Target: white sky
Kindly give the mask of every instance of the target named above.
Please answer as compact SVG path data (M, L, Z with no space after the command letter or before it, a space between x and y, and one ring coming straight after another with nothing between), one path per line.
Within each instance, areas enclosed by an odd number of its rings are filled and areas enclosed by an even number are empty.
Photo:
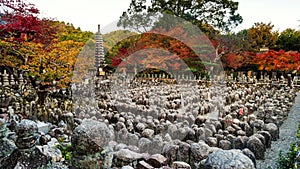
M100 24L102 28L113 22L118 20L121 15L129 6L131 0L29 0L29 2L36 4L36 5L44 17L48 17L67 22L72 23L75 27L79 27L83 30L95 32L97 31L97 25ZM234 30L237 31L243 29L249 28L256 22L272 23L275 27L274 30L278 30L281 31L287 28L300 29L300 9L300 0L237 0L239 3L239 12L245 21Z

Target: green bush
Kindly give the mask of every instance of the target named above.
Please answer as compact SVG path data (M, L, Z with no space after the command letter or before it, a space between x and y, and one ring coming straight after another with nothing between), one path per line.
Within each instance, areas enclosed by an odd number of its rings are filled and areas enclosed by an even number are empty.
M57 145L57 148L60 149L61 152L63 157L69 164L71 163L72 153L72 148L71 144L67 144L63 145L64 144L61 144Z
M297 163L298 161L296 160L297 156L299 153L299 148L298 150L299 145L300 135L300 123L298 126L298 130L296 134L296 136L298 140L298 142L290 145L290 148L286 155L283 154L282 151L280 151L277 159L276 162L277 169L297 169L298 167Z
M277 168L278 169L291 169L298 168L295 165L295 158L298 150L296 145L295 144L291 144L290 147L289 152L285 155L282 154L282 151L279 152L279 157L278 157L276 162Z

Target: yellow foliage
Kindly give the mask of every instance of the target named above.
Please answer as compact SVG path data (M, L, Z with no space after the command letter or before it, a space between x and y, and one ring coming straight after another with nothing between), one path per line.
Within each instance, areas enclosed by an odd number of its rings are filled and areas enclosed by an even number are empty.
M40 81L42 85L50 85L54 80L58 86L63 86L71 82L71 78L77 59L79 53L83 47L85 42L93 35L91 32L85 32L75 28L71 25L56 21L45 20L42 29L46 30L44 34L36 34L34 40L30 41L10 41L0 38L0 66L8 66L14 69L20 69L24 70L26 75L31 76Z

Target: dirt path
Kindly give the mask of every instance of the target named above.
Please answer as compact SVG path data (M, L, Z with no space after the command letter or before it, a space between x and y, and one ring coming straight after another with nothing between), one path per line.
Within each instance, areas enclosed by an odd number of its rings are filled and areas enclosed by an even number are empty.
M273 168L271 169L276 169L276 160L278 156L280 150L285 154L289 149L291 144L296 142L296 134L298 126L298 122L300 119L300 93L298 93L295 103L292 108L287 119L285 121L281 126L280 129L280 138L276 141L272 141L272 145L270 149L267 149L266 153L265 154L265 159L264 161L260 160L257 161L257 169L265 169L269 167Z

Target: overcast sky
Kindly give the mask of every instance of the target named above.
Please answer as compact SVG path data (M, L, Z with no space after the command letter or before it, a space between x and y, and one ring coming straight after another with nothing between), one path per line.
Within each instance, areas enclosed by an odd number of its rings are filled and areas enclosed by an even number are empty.
M118 20L120 16L128 7L131 0L28 0L35 4L40 9L42 16L57 19L57 20L72 23L75 27L79 27L83 30L95 32L97 31L97 24L101 24L104 27L113 22ZM278 30L281 31L287 28L300 29L300 9L300 0L238 0L239 4L239 12L245 21L234 30L237 31L243 29L249 28L256 22L272 23L275 27L274 30Z

